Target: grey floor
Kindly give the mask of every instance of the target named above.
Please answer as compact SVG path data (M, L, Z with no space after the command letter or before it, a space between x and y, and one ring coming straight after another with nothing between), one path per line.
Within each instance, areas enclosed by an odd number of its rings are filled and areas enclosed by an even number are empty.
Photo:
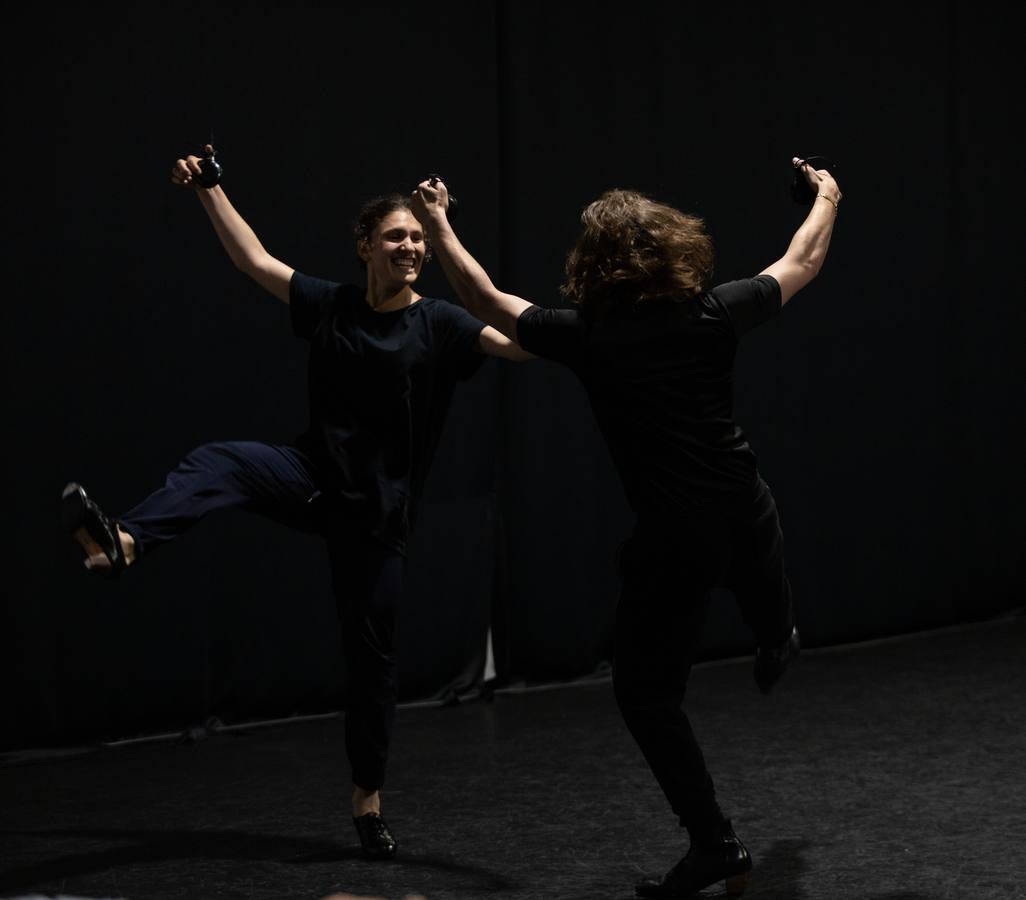
M0 897L67 895L94 898L323 898L337 892L393 899L416 893L428 898L629 898L638 876L667 869L685 849L673 818L620 720L608 683L498 695L492 703L400 710L385 810L403 846L396 861L382 864L359 859L348 813L340 718L252 729L186 744L150 743L54 759L28 757L0 766ZM747 659L700 666L692 676L688 708L726 810L756 861L748 898L907 900L1026 898L1026 617L1012 618L879 642L804 653L776 695L764 699L753 686Z

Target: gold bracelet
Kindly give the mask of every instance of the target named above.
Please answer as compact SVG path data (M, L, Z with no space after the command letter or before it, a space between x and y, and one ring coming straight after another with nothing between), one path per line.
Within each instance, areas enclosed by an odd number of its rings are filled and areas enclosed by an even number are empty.
M833 201L832 199L825 195L817 194L816 197L826 199L834 206L835 212L837 212L839 207L837 202Z

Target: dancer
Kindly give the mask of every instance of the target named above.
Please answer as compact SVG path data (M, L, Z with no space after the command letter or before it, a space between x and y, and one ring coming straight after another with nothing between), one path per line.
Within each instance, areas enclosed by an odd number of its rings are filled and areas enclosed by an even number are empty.
M661 879L642 882L636 892L643 897L686 897L722 879L730 893L741 893L750 878L751 859L717 803L711 778L682 706L687 679L696 654L708 592L718 584L732 589L757 642L754 675L759 688L767 694L799 651L776 506L745 436L733 421L732 370L738 338L770 317L817 275L826 255L841 194L830 173L793 160L817 196L784 255L757 276L708 288L714 254L702 220L630 191L609 190L583 211L583 231L568 257L563 293L578 309L547 309L500 291L460 243L447 221L445 185L423 182L413 194L413 205L452 285L469 310L532 353L567 365L582 381L638 521L622 555L622 587L615 632L614 692L626 723L691 841L687 854Z
M408 196L398 194L375 198L362 207L355 228L356 252L368 275L365 289L309 277L270 255L219 186L207 189L198 184L201 156L177 159L170 178L174 184L195 190L233 264L289 307L294 334L310 342L308 381L310 423L294 447L252 442L211 443L194 449L168 476L163 487L117 518L109 517L76 482L65 487L61 506L64 525L92 571L115 576L217 509L243 508L326 538L348 674L344 740L352 768L354 821L365 855L385 859L395 854L398 844L381 814L379 790L383 784L397 696L395 630L407 539L416 512L416 504L456 381L472 376L485 354L518 360L530 358L514 343L452 303L419 296L413 288L429 251L421 225L410 212Z

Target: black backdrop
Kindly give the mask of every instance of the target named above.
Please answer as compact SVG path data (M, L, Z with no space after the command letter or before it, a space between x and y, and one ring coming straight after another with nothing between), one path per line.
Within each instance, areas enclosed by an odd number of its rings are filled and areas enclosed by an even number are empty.
M582 206L608 186L632 187L706 216L717 247L720 279L749 276L780 255L803 213L785 197L792 154L832 154L845 197L825 272L780 317L747 339L738 358L737 409L780 506L805 642L822 645L982 618L1022 604L1026 439L1021 166L1021 4L889 6L886 14L828 20L817 6L724 4L465 3L223 10L193 19L166 8L158 25L99 9L26 12L7 34L7 286L4 314L7 584L0 629L6 748L175 730L214 714L228 721L337 709L341 680L337 634L323 551L316 540L238 513L211 518L114 584L91 581L74 568L56 527L57 496L66 480L78 479L112 511L130 506L195 444L218 439L290 440L305 424L304 346L289 335L287 310L230 267L197 201L166 181L172 160L215 136L230 197L274 254L312 275L359 280L347 230L358 203L374 192L410 188L428 171L443 172L464 201L458 225L466 243L506 289L551 305ZM516 366L492 360L458 393L433 470L411 556L402 638L404 698L438 697L478 677L490 622L501 675L533 681L580 677L608 661L617 584L614 559L631 519L578 384L547 362ZM750 639L730 603L715 604L705 637L710 658L750 650ZM424 277L425 292L450 296L437 268Z

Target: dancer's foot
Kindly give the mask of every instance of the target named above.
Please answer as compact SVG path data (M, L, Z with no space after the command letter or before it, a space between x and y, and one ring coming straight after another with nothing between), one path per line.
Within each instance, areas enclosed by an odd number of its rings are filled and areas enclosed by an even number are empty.
M756 654L753 676L762 694L768 694L783 675L790 664L799 654L800 648L800 640L797 627L793 627L789 636L782 644L771 647L758 647Z
M386 859L394 856L398 848L397 842L380 812L380 792L376 790L367 790L354 784L352 797L353 819L361 844L364 855L371 859Z
M644 898L685 898L692 897L705 888L723 879L728 896L742 895L750 880L752 865L748 851L734 833L729 821L724 824L723 836L717 841L700 846L693 843L687 854L661 879L647 879L636 885L636 896Z
M361 816L354 816L353 821L359 837L364 856L369 859L390 859L396 854L398 847L397 842L384 819L379 812L369 812Z
M83 565L91 571L106 575L116 575L136 560L136 549L134 539L89 498L84 489L72 481L62 491L61 512L63 528L79 547L84 557Z

